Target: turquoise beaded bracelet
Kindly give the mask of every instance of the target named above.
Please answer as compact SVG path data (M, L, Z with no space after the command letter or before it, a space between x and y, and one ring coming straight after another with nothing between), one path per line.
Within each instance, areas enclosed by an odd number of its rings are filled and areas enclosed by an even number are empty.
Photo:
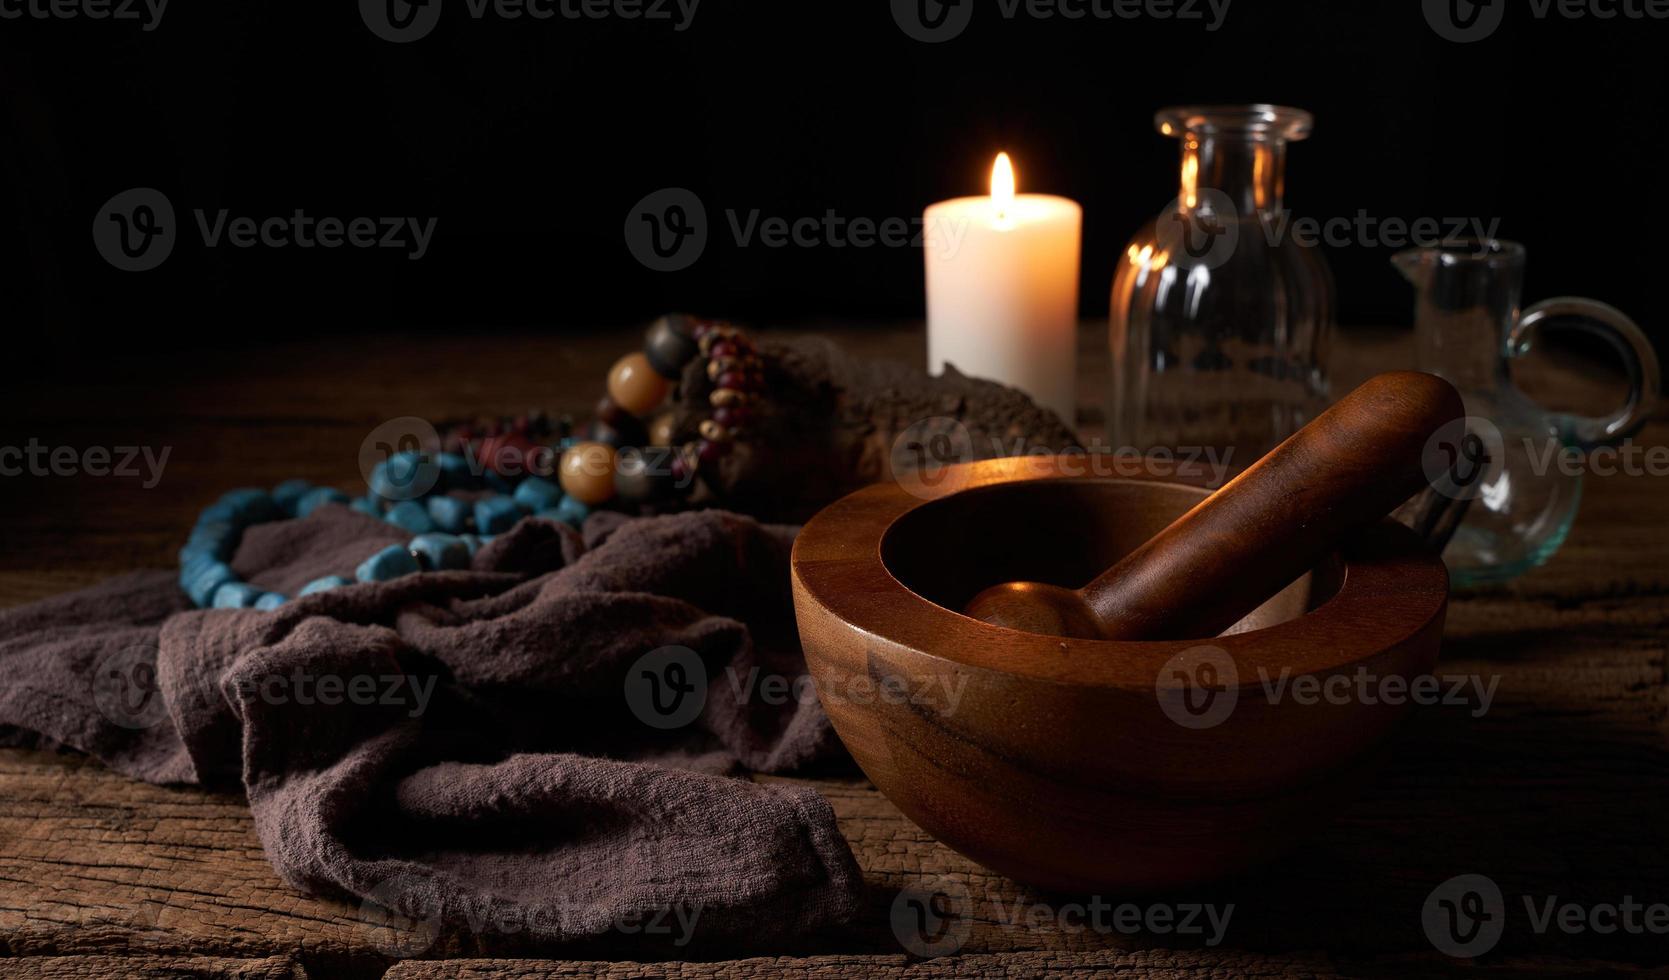
M498 474L476 480L464 456L444 452L435 458L441 478L427 494L409 498L410 475L425 461L423 455L408 452L394 455L373 470L370 495L354 499L334 488L313 486L302 480L285 481L268 492L255 487L230 491L203 511L181 552L179 584L197 607L276 609L289 598L243 582L228 564L246 528L275 520L305 517L325 503L339 503L415 534L406 545L392 545L367 558L355 572L357 582L385 581L421 571L467 569L478 549L527 515L579 527L591 510L583 502L565 495L555 483L538 476L527 476L508 493L495 493L472 501L446 495L452 490L476 490L489 481L509 486ZM309 583L297 593L298 597L353 583L343 576L328 576Z

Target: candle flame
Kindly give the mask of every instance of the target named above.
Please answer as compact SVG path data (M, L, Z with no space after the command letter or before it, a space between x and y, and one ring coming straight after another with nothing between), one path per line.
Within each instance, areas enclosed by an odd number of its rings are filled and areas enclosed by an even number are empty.
M991 195L998 221L1006 222L1013 205L1016 187L1016 179L1012 163L1007 152L1000 152L997 157L993 167L991 179Z

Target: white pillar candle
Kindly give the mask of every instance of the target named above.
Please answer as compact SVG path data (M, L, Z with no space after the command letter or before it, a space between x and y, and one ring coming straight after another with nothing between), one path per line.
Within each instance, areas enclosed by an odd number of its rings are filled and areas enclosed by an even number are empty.
M1082 209L1076 202L1062 197L1034 194L1016 195L1013 170L1006 154L1000 154L993 170L991 195L950 200L931 205L925 212L929 371L940 375L948 362L966 375L989 379L1021 389L1039 403L1057 413L1070 425L1075 423L1076 340Z

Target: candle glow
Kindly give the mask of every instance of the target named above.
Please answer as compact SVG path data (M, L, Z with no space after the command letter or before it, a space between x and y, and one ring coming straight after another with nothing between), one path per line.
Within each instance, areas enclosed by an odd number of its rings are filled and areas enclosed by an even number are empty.
M1000 227L1011 227L1009 217L1013 207L1016 190L1016 179L1010 156L1005 152L999 152L993 166L990 185L993 206L996 217L996 224Z
M1076 415L1075 370L1079 259L1082 210L1076 202L1057 196L1017 193L1014 166L1007 153L999 153L992 167L989 194L938 202L927 209L923 224L934 229L955 228L962 232L957 249L926 248L929 368L939 374L951 366L971 376L994 380L1021 389L1070 424Z

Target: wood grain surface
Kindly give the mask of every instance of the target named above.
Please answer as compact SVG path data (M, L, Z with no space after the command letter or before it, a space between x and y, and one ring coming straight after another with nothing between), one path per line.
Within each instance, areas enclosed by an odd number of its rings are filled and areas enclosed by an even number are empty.
M647 954L627 937L609 949L537 949L497 933L442 937L415 959L391 957L354 903L299 895L274 878L239 797L135 783L75 754L0 749L0 955L0 976L378 977L643 976L1030 976L1048 972L1188 977L1449 975L1481 970L1501 975L1666 974L1669 935L1535 930L1521 900L1669 903L1669 684L1669 485L1659 476L1591 477L1571 539L1549 565L1502 589L1460 596L1451 605L1440 673L1496 685L1487 713L1466 702L1421 709L1374 762L1364 794L1314 841L1259 873L1163 900L1235 906L1221 944L1170 934L1083 929L1069 912L1076 899L1030 893L937 844L857 775L804 780L828 797L871 887L867 911L851 926L761 958L736 960L693 943L685 960ZM0 393L0 445L171 446L163 481L147 490L136 479L26 476L0 479L0 512L8 515L0 562L0 605L20 604L136 567L167 566L200 507L226 488L300 476L350 487L359 478L358 445L377 422L403 414L435 418L536 407L583 413L600 392L606 367L635 338L601 334L574 337L468 336L273 346L254 355L208 350L179 362L130 365L121 377L85 377L50 391L11 387ZM1472 963L1436 952L1421 928L1420 909L1435 885L1464 872L1489 875L1507 896L1505 933L1494 950ZM955 955L925 960L900 946L890 915L900 892L942 886L967 895L969 931ZM1409 363L1405 335L1352 333L1340 346L1339 385ZM920 361L920 328L839 332L841 342L866 353ZM1085 419L1103 374L1103 338L1085 331ZM1638 441L1661 446L1669 432L1660 419Z

